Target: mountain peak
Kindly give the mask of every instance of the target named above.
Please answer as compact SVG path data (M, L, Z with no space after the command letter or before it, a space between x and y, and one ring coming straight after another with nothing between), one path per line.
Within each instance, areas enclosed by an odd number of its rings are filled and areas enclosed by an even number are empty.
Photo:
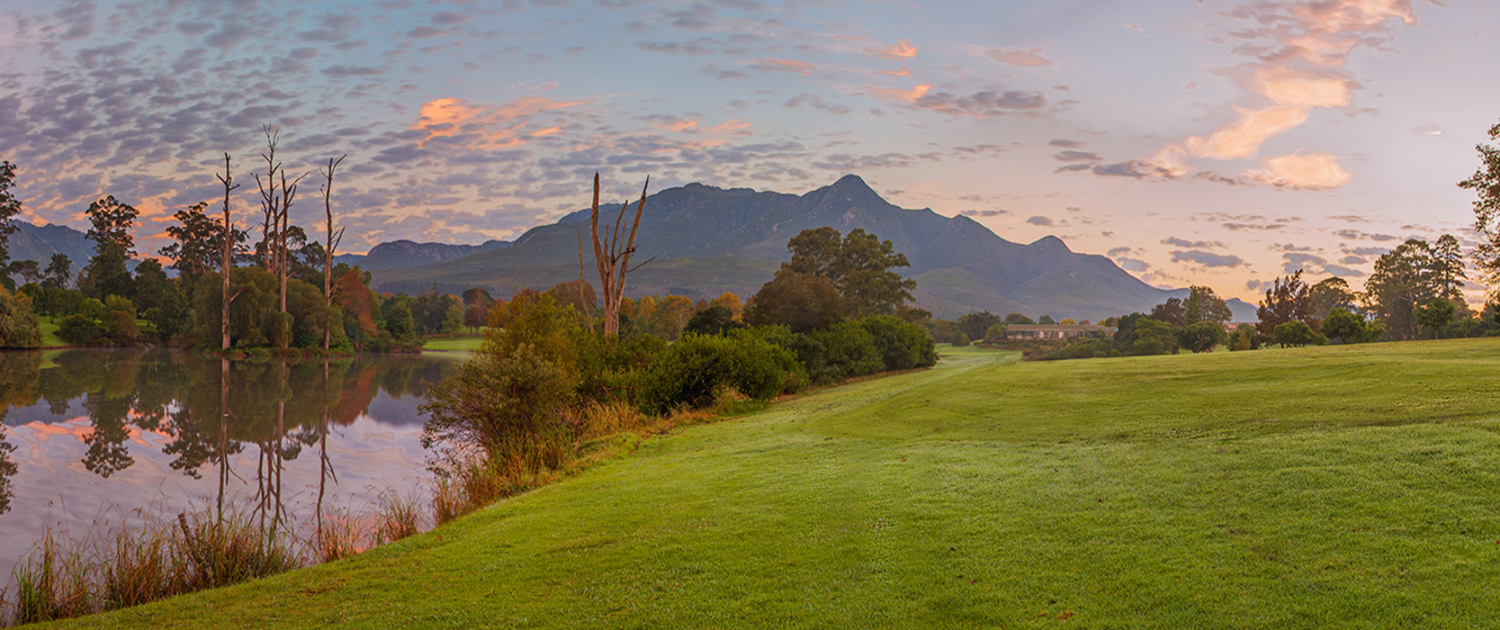
M1072 250L1058 237L1052 235L1048 235L1031 243L1026 247L1048 252L1056 251L1072 253Z

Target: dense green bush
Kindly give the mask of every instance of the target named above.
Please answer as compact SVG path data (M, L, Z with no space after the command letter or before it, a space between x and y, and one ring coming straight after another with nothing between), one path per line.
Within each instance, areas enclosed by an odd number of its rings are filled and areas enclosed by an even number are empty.
M0 288L0 348L34 348L40 346L42 337L39 326L39 321L29 306L29 297L25 295L16 296Z
M958 332L953 335L951 344L956 347L964 347L970 345L970 339L964 332Z
M827 365L841 379L872 374L883 370L885 365L883 354L875 342L874 336L859 322L843 322L822 330L817 330L809 334L824 345Z
M644 387L642 402L659 411L681 406L703 407L713 402L719 394L731 388L752 399L768 399L782 392L789 376L804 370L792 352L772 343L753 333L736 331L727 336L712 336L689 333L682 336L654 361Z
M56 334L61 339L72 345L81 346L95 345L101 336L101 328L94 320L82 314L75 314L65 317L60 323L60 327Z
M882 359L885 370L905 370L934 365L937 359L933 340L921 326L905 321L893 316L875 316L863 319L858 322L872 338L878 354Z

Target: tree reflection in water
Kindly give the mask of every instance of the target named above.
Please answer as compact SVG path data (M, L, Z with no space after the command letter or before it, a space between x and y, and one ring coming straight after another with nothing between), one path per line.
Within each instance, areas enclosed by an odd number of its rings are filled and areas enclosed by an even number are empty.
M11 410L27 408L32 423L55 424L71 421L70 415L84 415L82 467L103 480L135 466L142 443L160 449L163 466L194 480L204 479L204 467L213 467L217 485L214 508L222 518L227 488L235 478L250 484L252 516L270 530L289 526L283 475L288 464L314 449L318 458L316 525L321 533L325 494L338 479L329 452L329 433L356 422L382 390L393 397L425 396L428 384L438 382L454 362L416 357L361 357L316 363L231 361L166 350L74 350L57 352L0 352L0 420ZM6 426L0 423L0 515L18 501L39 507L58 497L16 497L12 480L17 475L16 446L7 440ZM254 468L236 454L256 453Z

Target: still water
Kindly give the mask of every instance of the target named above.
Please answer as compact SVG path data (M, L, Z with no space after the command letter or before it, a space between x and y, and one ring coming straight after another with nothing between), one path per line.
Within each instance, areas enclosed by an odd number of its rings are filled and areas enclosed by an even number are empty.
M430 479L420 439L423 419L419 412L429 387L458 365L458 359L440 356L363 356L324 363L234 362L166 350L70 350L60 351L0 352L0 575L0 588L9 582L10 570L48 530L77 539L103 535L147 518L173 517L182 511L232 508L278 512L304 540L318 512L366 512L380 493L422 493Z

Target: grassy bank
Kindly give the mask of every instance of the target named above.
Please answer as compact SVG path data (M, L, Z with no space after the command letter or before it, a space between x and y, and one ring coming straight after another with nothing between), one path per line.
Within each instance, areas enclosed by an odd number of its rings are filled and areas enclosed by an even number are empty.
M833 627L1099 627L1122 628L1478 627L1491 618L1500 550L1500 412L1496 412L1498 340L1470 340L1020 364L1015 354L953 349L940 368L863 381L778 404L763 412L642 442L638 451L423 534L352 558L251 583L61 624L57 627Z
M476 352L484 340L483 333L470 335L466 333L450 337L436 337L425 340L422 347L422 351L455 352Z

